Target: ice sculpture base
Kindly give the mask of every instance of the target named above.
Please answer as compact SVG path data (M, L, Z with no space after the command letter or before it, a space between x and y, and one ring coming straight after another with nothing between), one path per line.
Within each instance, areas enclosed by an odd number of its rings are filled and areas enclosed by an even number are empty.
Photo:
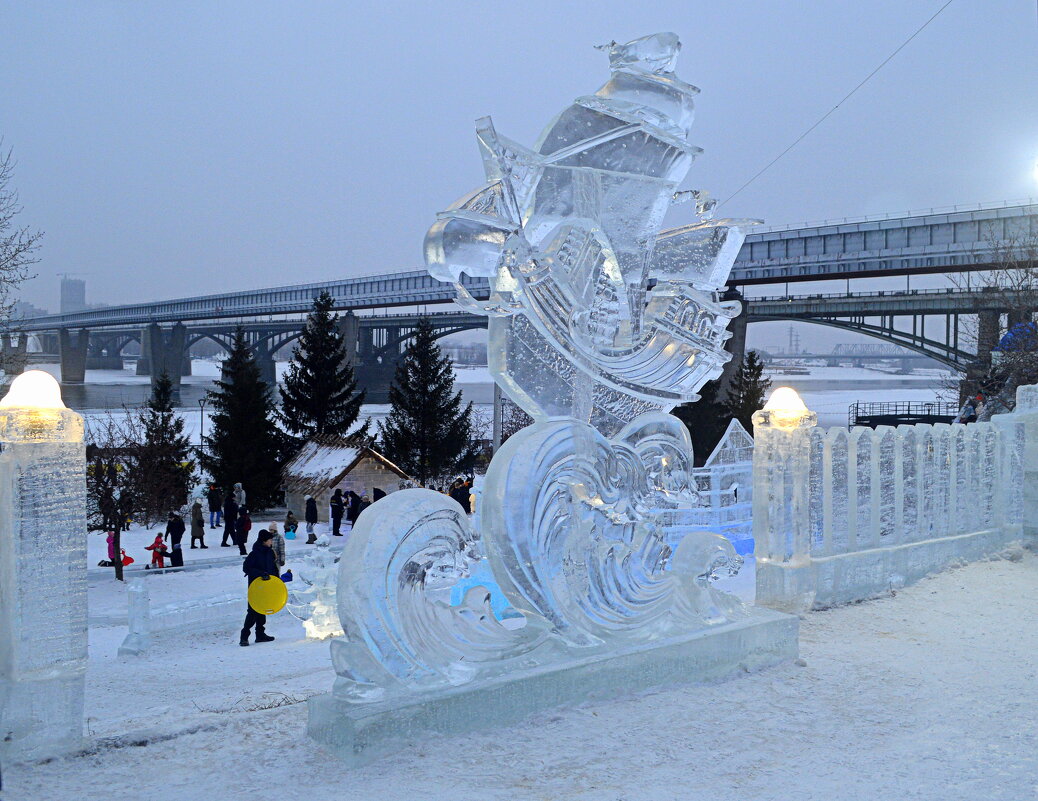
M25 677L17 681L0 681L0 732L0 764L36 761L69 753L83 747L83 713L85 698L85 675L82 671L55 672L37 677Z
M758 558L756 566L756 604L794 613L825 608L871 599L918 581L928 575L947 568L953 564L978 560L1003 548L1008 544L1024 537L1021 526L1011 525L992 529L882 548L877 548L818 558L807 558L795 563L784 563Z
M430 736L453 735L514 724L534 713L654 688L722 679L741 670L757 670L798 656L798 618L754 606L746 619L678 638L503 676L477 686L464 686L435 693L371 704L351 704L328 694L309 698L308 735L352 766L359 766Z

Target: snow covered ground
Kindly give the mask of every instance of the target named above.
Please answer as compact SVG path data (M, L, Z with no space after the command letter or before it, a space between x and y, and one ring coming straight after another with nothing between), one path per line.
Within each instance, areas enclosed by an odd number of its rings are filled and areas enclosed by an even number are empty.
M253 799L280 796L318 801L367 799L441 801L553 799L648 801L707 798L713 801L902 801L1025 801L1036 797L1038 749L1035 715L1038 704L1038 628L1033 624L1038 597L1038 557L1028 552L1021 561L988 561L933 577L892 597L806 616L801 629L802 666L790 664L721 683L639 694L636 687L613 700L540 715L520 726L468 736L426 738L398 756L349 772L305 737L305 697L329 689L333 679L327 644L304 642L298 622L282 613L270 620L276 643L240 649L233 631L157 635L148 656L127 660L114 656L125 629L114 625L91 629L87 711L91 745L85 755L4 770L4 800ZM148 579L149 585L240 580L231 567ZM91 584L92 604L111 594L110 584ZM208 591L183 584L183 592Z

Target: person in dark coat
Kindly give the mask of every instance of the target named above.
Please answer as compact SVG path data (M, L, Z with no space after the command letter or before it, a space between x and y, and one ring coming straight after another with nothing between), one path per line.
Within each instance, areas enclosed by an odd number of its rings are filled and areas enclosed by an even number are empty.
M346 516L351 525L351 529L355 524L360 512L360 507L361 497L355 492L350 490L347 495L347 502L348 506Z
M233 491L229 491L226 496L223 503L224 523L224 530L221 547L230 547L229 538L233 543L234 538L236 521L238 513L238 505L234 497Z
M311 496L307 494L305 504L305 513L304 515L308 537L307 544L312 544L316 543L315 525L318 521L317 501Z
M171 542L171 563L173 567L183 567L183 558L181 541L186 529L184 520L174 512L170 512L168 518L164 540Z
M272 547L273 536L269 531L261 530L251 551L243 562L243 572L246 576L248 585L257 580L266 580L278 575L278 568ZM255 643L272 642L274 637L266 634L265 630L266 616L256 611L249 605L240 636L240 646L248 646L250 631L255 625Z
M206 549L207 547L204 542L205 530L204 516L200 499L196 498L191 508L191 549L196 548L196 541L199 543L201 548Z
M207 500L209 512L209 528L218 528L221 524L222 502L222 496L215 484L211 484L207 493Z
M251 527L252 522L247 508L241 507L238 511L233 542L239 547L240 555L246 555L246 546Z
M331 520L332 520L332 530L333 536L343 536L340 532L340 528L343 516L345 512L345 504L343 498L341 489L336 489L329 503Z
M458 478L454 483L449 493L450 497L460 504L466 514L471 514L470 490L472 485L464 479Z

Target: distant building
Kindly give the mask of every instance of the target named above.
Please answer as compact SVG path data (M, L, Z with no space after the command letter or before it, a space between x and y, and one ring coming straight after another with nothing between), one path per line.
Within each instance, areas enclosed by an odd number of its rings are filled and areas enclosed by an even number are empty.
M25 301L18 301L12 305L12 319L16 320L23 319L29 319L48 315L50 311L35 306Z
M397 490L410 481L409 477L398 467L370 447L356 447L343 440L330 438L310 441L302 449L299 454L286 465L282 472L282 489L285 494L286 507L302 521L305 510L305 495L312 495L317 501L319 519L327 522L329 501L336 488L345 493L351 490L362 497L365 493L370 501L375 501L375 490L388 494Z
M74 313L85 310L87 305L85 299L85 280L68 277L62 277L60 287L60 314Z

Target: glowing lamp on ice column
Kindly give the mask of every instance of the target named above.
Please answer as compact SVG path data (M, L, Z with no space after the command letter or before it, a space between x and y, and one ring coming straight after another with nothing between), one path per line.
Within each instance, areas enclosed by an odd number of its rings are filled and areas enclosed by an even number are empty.
M4 762L42 758L77 748L82 738L85 671L87 648L85 448L83 418L63 405L56 379L43 371L29 371L17 377L0 403L0 757Z

